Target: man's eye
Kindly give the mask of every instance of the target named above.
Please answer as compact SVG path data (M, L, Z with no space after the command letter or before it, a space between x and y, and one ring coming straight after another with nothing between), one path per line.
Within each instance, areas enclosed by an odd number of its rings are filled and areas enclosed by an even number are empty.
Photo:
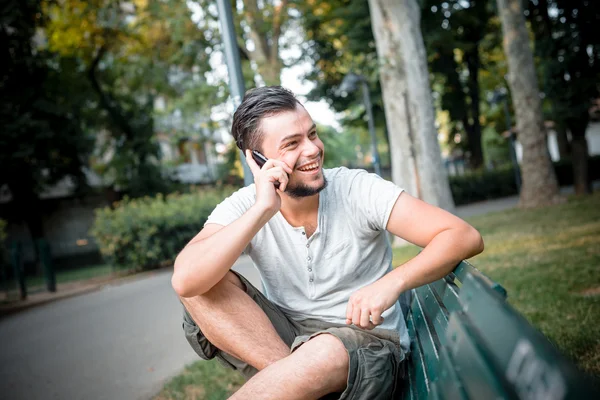
M297 142L293 141L294 142L290 142L285 145L286 148L292 147L292 146L296 145Z
M314 132L311 132L309 136L313 138L317 136L317 132L316 131L312 131Z

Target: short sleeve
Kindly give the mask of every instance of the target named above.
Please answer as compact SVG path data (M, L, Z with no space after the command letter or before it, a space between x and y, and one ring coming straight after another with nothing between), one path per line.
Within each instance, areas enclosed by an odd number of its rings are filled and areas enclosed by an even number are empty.
M348 195L348 202L352 215L356 216L357 223L363 228L375 231L381 231L385 230L392 210L399 196L404 190L392 182L386 180L375 174L362 170L354 170L349 178Z
M255 192L254 185L251 185L240 189L224 200L212 211L204 225L209 224L217 224L226 226L238 219L255 203Z

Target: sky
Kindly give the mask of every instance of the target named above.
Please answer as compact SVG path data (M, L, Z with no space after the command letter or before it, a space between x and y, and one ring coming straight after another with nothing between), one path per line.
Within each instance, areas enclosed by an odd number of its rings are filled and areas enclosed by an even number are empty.
M330 125L339 130L341 128L335 113L330 107L326 101L322 100L318 102L307 102L305 96L311 89L315 85L300 78L311 69L308 62L294 62L292 67L282 69L281 82L282 86L292 91L304 105L307 110L315 122L325 125ZM293 43L289 49L281 49L281 56L284 62L290 62L298 59L301 53L298 38L302 39L302 35L298 33L299 28L292 28L285 32L283 40ZM228 82L228 73L225 58L223 53L214 51L211 55L210 63L213 71L206 77L208 81L224 80ZM222 107L216 107L211 117L215 119L223 119L226 114L233 113L233 106L229 104ZM204 11L194 2L188 2L188 7L193 11L192 19L197 22L204 17ZM253 43L248 43L250 51Z

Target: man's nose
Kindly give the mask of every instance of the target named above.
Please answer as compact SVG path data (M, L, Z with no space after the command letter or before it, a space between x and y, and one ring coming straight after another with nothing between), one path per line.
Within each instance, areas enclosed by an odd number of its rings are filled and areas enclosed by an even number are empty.
M308 158L314 158L319 154L320 154L321 150L314 142L309 140L306 144L304 149L303 150L303 155Z

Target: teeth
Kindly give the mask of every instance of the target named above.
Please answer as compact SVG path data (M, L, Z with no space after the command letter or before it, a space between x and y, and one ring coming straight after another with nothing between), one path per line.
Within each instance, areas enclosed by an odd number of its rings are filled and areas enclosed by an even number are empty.
M301 171L305 171L316 168L318 167L318 163L313 163L299 169Z

